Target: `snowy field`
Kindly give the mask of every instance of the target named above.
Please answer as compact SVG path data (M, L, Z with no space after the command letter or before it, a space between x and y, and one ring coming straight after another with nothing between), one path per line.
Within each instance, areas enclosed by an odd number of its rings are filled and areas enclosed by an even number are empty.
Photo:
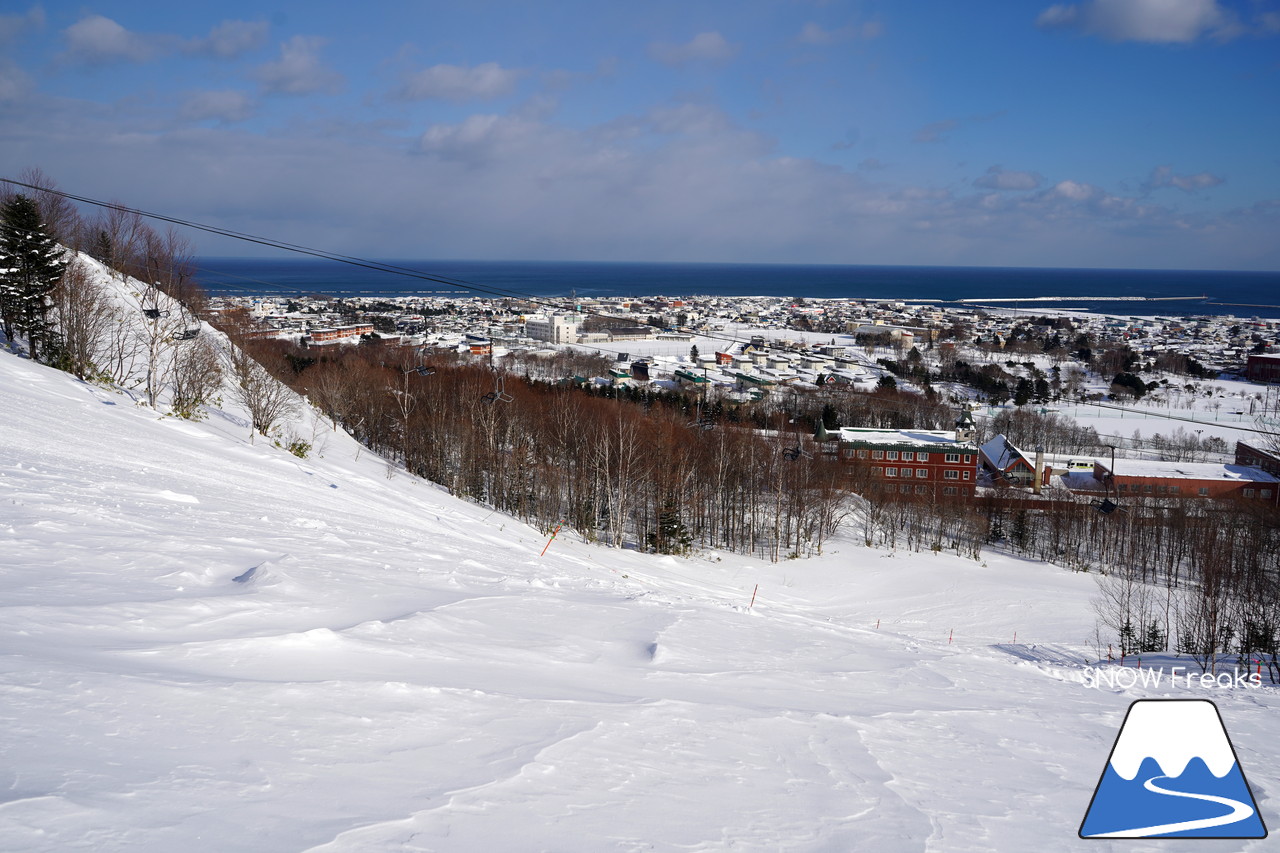
M249 436L241 413L217 410L199 424L161 416L123 396L0 352L0 851L256 851L948 851L1170 850L1177 841L1081 841L1076 834L1130 701L1152 696L1216 700L1266 822L1280 822L1280 697L1274 689L1090 686L1093 577L993 554L981 560L865 549L851 530L821 558L771 564L725 553L678 559L596 547L563 530L541 557L548 535L396 472L340 433L296 427L319 445L305 461ZM1267 841L1206 842L1196 849L1266 851Z

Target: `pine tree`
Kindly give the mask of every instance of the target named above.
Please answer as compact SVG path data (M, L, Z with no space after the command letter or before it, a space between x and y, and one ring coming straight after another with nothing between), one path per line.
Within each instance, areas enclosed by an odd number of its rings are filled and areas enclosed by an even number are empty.
M1032 383L1024 377L1018 379L1014 395L1014 405L1020 407L1025 405L1030 401L1033 389Z
M65 265L62 250L48 234L43 226L36 203L27 196L17 195L5 204L0 214L0 316L6 337L12 340L15 333L28 335L32 358L37 358L43 348L53 352L54 334L48 317L51 304L50 295L62 276Z
M1164 651L1166 647L1166 638L1164 632L1160 630L1159 626L1154 618L1152 619L1143 635L1140 650L1143 652L1157 652Z

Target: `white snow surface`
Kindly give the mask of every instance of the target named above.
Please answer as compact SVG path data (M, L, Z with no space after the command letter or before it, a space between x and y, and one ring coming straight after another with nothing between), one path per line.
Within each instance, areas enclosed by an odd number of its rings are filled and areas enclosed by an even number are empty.
M239 851L1050 851L1083 849L1076 833L1130 700L1170 692L1086 688L1080 670L1091 655L1093 577L992 554L981 560L865 549L853 531L834 540L823 557L774 564L726 553L680 559L598 547L565 529L540 557L549 535L398 472L339 432L318 432L309 414L298 427L319 449L304 461L249 435L242 413L215 408L203 422L185 422L137 405L127 396L0 352L0 851L234 852ZM1264 816L1273 815L1280 786L1280 701L1271 689L1214 691ZM1120 842L1124 851L1165 849L1157 842ZM1263 850L1266 842L1240 842L1228 849Z
M1208 701L1164 701L1135 703L1127 716L1110 761L1117 774L1130 781L1136 777L1145 758L1154 758L1165 776L1180 777L1192 758L1200 757L1213 775L1220 778L1226 775L1236 763L1231 745L1213 704Z

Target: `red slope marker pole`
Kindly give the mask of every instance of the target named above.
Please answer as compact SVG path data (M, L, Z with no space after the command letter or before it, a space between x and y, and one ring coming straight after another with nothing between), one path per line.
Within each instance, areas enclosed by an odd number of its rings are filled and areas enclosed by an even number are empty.
M563 519L556 527L547 543L542 550L540 557L544 555L558 534L564 522Z
M753 593L750 604L748 609L751 610L754 604L755 599L758 592L758 584L756 584Z
M953 639L954 629L950 629L948 643L951 644Z

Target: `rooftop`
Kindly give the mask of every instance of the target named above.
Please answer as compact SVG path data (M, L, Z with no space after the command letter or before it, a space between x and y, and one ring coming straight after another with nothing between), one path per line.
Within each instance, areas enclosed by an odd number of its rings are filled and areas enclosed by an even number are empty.
M1246 482L1271 483L1280 482L1280 478L1259 468L1233 464L1213 463L1171 462L1123 459L1116 462L1114 475L1119 479L1129 477L1177 478L1182 479L1215 480L1228 479ZM1105 470L1109 467L1107 463L1099 461L1099 465Z
M887 430L843 427L838 432L838 439L843 442L855 442L873 444L898 445L904 444L922 446L957 445L955 431L900 430Z

